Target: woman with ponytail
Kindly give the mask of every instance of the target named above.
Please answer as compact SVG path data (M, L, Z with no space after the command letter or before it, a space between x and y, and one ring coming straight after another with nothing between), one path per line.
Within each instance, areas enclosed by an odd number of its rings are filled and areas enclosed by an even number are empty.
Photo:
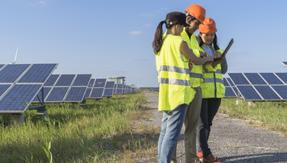
M161 163L169 163L171 160L171 156L174 149L183 124L186 110L194 97L195 92L190 83L190 75L189 62L196 64L202 64L213 61L213 57L209 56L201 58L196 57L192 51L184 41L181 36L181 33L186 25L186 17L184 13L178 12L172 12L167 14L166 19L158 24L153 43L153 50L156 56L156 62L158 74L159 90L159 101L158 108L163 114L160 134L158 144L158 161ZM163 32L163 24L167 28L166 32Z

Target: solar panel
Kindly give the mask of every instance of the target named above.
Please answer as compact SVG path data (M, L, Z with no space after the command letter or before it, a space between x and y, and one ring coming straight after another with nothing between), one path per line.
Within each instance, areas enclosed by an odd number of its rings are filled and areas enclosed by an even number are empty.
M231 79L234 83L236 85L249 85L249 83L243 75L242 73L229 73L229 75Z
M0 97L6 92L11 85L12 84L2 84L4 85L0 85Z
M44 83L51 73L55 68L56 66L56 64L33 64L20 80L19 83Z
M64 100L64 98L69 88L70 87L54 87L51 91L47 98L46 99L47 102L63 102Z
M93 88L92 93L91 91L91 96L89 97L93 98L97 98L96 99L102 98L103 94L104 88Z
M39 99L42 100L42 93L44 93L44 100L46 98L50 91L51 91L52 87L42 87L41 91L40 91L34 99L33 102L40 102Z
M287 84L287 73L276 73L277 76L286 84Z
M0 83L13 83L21 76L30 65L28 64L9 64L11 65L6 65L0 72Z
M44 84L44 86L53 86L56 82L58 78L60 75L51 75L48 79Z
M261 76L271 85L283 84L279 79L276 75L275 77L275 74L271 73L260 73Z
M115 83L114 81L107 81L105 87L103 96L106 97L112 97L113 93L113 90Z
M89 83L90 79L92 75L90 74L81 74L77 75L75 80L73 84L73 86L87 86Z
M226 78L230 86L235 86L233 82L230 78Z
M1 69L4 65L2 64L0 64L0 71Z
M6 112L10 113L21 112L25 111L38 92L39 92L42 86L42 84L27 84L23 85L19 84L17 84L13 87L12 87L10 91L1 99L0 104L0 108L1 112Z
M230 86L226 78L223 78L224 87L225 86Z
M56 84L56 86L70 86L72 83L75 77L75 75L69 74L64 74L62 75L61 75Z
M105 87L106 81L106 79L96 79L95 82L94 87Z
M280 85L282 86L270 86L285 100L287 100L287 87L284 85Z
M251 84L256 85L266 85L267 84L261 77L258 73L244 73L244 74L251 83Z
M88 86L89 87L93 87L94 85L95 79L90 79Z
M264 100L280 100L281 98L268 86L255 86L255 89L260 93Z
M113 93L113 89L105 89L104 92L103 96L106 97L112 97Z
M85 93L84 98L89 98L91 93L92 88L87 88L86 92Z
M118 92L119 94L123 94L124 92L124 85L123 84L119 84L118 87Z
M118 84L116 84L114 85L113 94L117 94L117 92Z
M79 102L83 101L85 93L87 87L72 87L69 92L66 98L65 97L65 102Z
M284 66L287 66L287 62L285 61L282 62Z
M105 88L112 88L113 89L115 82L113 81L108 81L105 86Z
M237 86L238 89L240 93L244 98L244 99L248 100L255 101L261 100L261 97L260 96L252 86Z

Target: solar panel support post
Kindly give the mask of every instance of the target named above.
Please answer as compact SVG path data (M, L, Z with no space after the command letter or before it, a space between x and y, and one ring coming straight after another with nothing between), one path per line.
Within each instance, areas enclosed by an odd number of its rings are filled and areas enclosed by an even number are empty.
M36 110L38 114L38 115L42 115L45 117L43 118L48 118L48 112L47 112L44 99L45 97L44 87L42 87L40 91L41 91L41 98L39 98L38 94L37 97L40 103L40 105L33 106L28 109L30 110Z

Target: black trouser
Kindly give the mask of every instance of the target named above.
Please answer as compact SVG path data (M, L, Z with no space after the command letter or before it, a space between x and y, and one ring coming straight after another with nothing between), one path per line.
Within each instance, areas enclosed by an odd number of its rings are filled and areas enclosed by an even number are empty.
M212 122L219 108L221 102L221 98L210 98L208 99L203 99L202 101L201 112L200 116L201 116L200 132L200 146L204 157L209 156L207 155L211 154L211 150L209 148L208 143L209 135L211 130Z

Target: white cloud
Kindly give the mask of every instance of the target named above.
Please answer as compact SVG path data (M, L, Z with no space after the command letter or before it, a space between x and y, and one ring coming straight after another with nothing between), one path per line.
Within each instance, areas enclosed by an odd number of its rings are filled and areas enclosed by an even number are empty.
M41 1L38 1L38 4L43 6L47 5L47 1L43 0L39 0Z
M48 0L33 0L32 2L32 6L37 7L44 7L48 5Z
M134 31L130 31L129 34L131 36L139 36L143 34L143 32L139 30L132 30Z

